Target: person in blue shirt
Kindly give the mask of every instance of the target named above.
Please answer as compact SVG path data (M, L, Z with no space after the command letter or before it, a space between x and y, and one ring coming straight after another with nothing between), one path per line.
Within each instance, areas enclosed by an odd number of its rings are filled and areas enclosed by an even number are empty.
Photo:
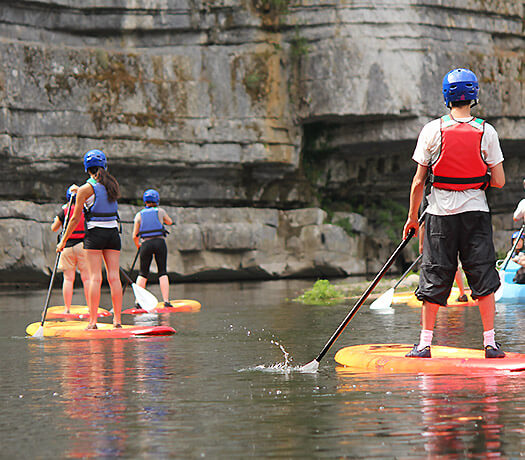
M57 252L61 252L80 221L83 211L86 224L86 232L83 244L86 251L89 276L89 285L87 302L89 307L89 321L87 329L97 329L96 323L98 310L100 302L100 292L102 281L102 260L106 266L107 279L110 287L114 317L113 323L116 328L121 327L122 285L120 280L119 263L121 246L117 200L120 195L119 185L116 179L107 172L107 160L105 154L100 150L95 149L87 152L84 156L84 164L85 170L89 175L87 182L78 189L75 208L61 241L57 246Z
M145 206L141 211L137 213L134 219L133 238L135 245L140 251L140 268L139 275L136 282L138 286L145 288L150 269L151 262L154 256L156 262L161 292L165 307L171 307L169 300L169 279L167 273L167 248L165 240L167 232L163 224L172 225L173 221L168 215L165 210L159 207L160 197L159 193L153 189L147 189L143 195L143 199Z

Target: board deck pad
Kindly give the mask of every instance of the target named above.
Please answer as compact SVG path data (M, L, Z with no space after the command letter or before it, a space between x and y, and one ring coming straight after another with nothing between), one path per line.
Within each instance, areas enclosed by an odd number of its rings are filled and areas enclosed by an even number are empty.
M164 307L164 302L159 302L157 305L150 313L172 313L191 312L195 312L201 310L201 305L198 301L194 300L184 299L179 300L169 300L173 307ZM144 309L132 307L134 308L129 308L122 311L123 314L143 314L148 312Z
M46 319L59 319L78 320L89 319L89 310L88 306L82 305L72 305L70 309L70 313L64 313L65 306L53 306L48 308L46 315ZM108 310L98 307L98 317L104 317L111 316L111 314Z
M358 372L411 373L434 374L466 374L494 372L525 372L525 354L506 352L505 358L495 358L489 359L485 358L484 350L447 347L443 346L431 346L432 358L410 358L405 356L414 346L407 344L369 344L347 347L339 350L335 356L335 362Z
M177 331L168 326L143 326L123 325L122 328L114 328L113 324L103 323L97 323L97 330L86 330L86 322L82 321L66 321L62 322L46 321L43 328L44 337L56 337L78 339L88 339L143 337L148 336L171 335ZM33 336L39 328L41 323L37 322L27 325L26 332L29 336Z

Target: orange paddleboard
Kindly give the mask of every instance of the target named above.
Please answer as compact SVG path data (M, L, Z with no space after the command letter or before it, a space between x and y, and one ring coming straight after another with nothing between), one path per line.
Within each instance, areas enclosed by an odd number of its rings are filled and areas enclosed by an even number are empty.
M172 307L165 307L163 302L159 302L157 306L149 313L170 313L191 312L195 312L201 310L201 305L198 301L185 299L180 300L170 300ZM143 309L139 308L129 308L122 311L122 313L127 314L143 314L148 312Z
M123 325L122 328L115 328L112 324L102 323L97 323L97 330L86 330L86 322L80 321L50 322L45 321L43 329L44 337L56 337L76 339L94 339L117 338L124 338L165 335L171 335L176 332L173 328L166 326L139 326ZM42 323L36 322L27 326L26 332L29 336L33 336L37 331Z
M506 352L506 357L488 359L484 357L484 350L469 349L440 346L431 346L431 352L432 358L409 358L404 356L413 348L413 345L405 344L369 344L343 348L336 353L335 358L336 362L356 372L414 373L433 374L463 374L484 373L501 371L506 372L525 372L525 354Z
M72 305L69 313L65 313L65 306L53 306L48 308L46 316L46 319L59 319L76 320L89 319L89 310L87 306L77 305ZM98 312L98 317L104 317L111 316L111 313L105 309L99 307Z

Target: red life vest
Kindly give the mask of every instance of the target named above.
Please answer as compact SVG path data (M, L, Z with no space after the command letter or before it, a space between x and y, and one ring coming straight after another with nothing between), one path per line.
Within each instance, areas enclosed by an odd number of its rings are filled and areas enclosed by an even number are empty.
M486 189L490 181L489 168L482 156L481 149L481 143L484 131L485 121L476 117L467 122L458 122L449 115L440 118L441 146L439 157L430 166L430 182L434 187L447 190L459 191L471 189Z
M81 213L81 217L78 224L71 234L69 239L77 239L82 240L85 236L85 222L84 215L85 214ZM69 218L70 220L75 210L75 206L73 203L69 212ZM67 206L69 205L65 204L62 208L64 211L65 219L67 219L68 213Z

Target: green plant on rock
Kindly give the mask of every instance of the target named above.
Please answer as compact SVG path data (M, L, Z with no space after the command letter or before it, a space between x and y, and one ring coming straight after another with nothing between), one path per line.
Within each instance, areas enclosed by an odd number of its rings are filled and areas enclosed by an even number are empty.
M337 303L345 296L339 289L334 286L326 279L320 279L315 282L312 288L296 298L294 301L312 305L332 305Z

